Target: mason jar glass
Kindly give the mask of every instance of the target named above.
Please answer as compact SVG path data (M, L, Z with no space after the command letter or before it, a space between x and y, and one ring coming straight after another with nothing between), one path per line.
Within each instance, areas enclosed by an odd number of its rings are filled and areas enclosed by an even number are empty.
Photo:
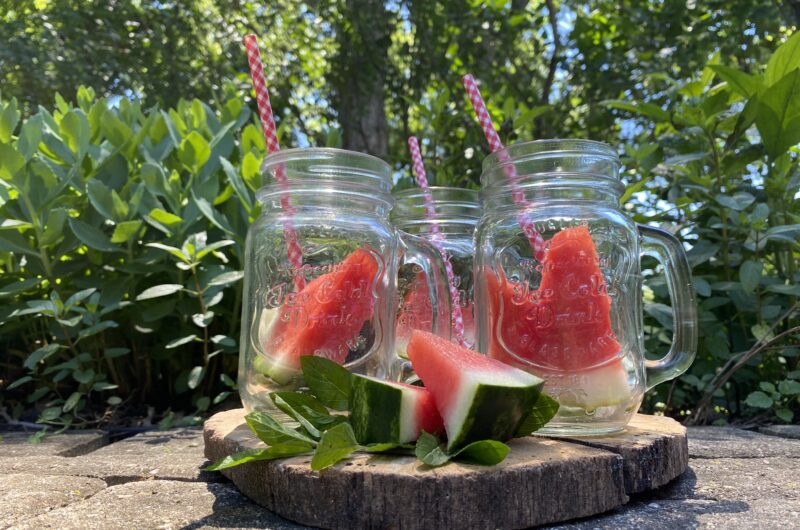
M478 312L477 330L479 351L546 379L544 391L560 403L558 415L539 433L574 436L604 434L622 430L640 406L645 390L685 372L694 358L697 341L697 319L689 266L683 247L676 238L664 230L636 224L619 208L624 187L618 177L619 161L611 146L586 140L543 140L512 145L487 157L483 163L481 198L484 212L476 232L476 306L484 310ZM653 255L663 267L669 289L674 319L673 341L669 353L661 360L646 360L643 344L642 283L640 256Z
M444 264L438 251L423 239L399 232L388 221L392 205L390 168L384 161L369 155L337 149L288 149L267 156L262 167L265 183L256 195L262 206L262 214L250 227L246 241L239 367L239 390L245 408L275 411L268 394L281 390L293 390L303 387L300 358L307 355L327 357L354 372L386 379L400 379L405 363L395 356L394 341L397 300L397 266L409 263L423 271L427 280L429 304L434 308L432 327L439 335L449 336L449 319L438 316L450 312Z
M477 191L450 187L429 187L428 200L424 191L418 188L407 189L394 194L395 206L391 215L392 222L399 230L426 239L443 251L444 258L449 261L453 272L451 293L457 291L463 324L462 345L472 349L475 344L475 335L472 270L474 251L474 230L480 218L480 203ZM398 282L401 295L397 324L397 347L401 355L413 329L424 329L429 331L433 320L427 294L427 280L418 267L401 267ZM432 218L426 209L427 199L433 206L435 214Z

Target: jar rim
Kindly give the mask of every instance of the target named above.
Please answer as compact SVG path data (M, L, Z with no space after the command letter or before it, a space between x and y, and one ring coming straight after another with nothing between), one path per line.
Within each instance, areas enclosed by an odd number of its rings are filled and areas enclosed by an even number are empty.
M262 202L276 194L314 193L323 190L334 192L344 195L355 195L365 198L370 198L391 205L392 201L391 194L392 178L390 165L379 158L365 153L335 148L321 148L320 147L283 149L267 155L261 165L261 171L264 181L255 196ZM289 185L278 182L276 178L279 168L283 168Z
M492 170L499 166L507 164L511 161L516 162L524 161L529 158L565 154L579 154L600 157L619 164L618 152L609 144L594 140L566 138L556 138L554 139L542 139L515 143L491 153L482 160L482 168L484 172Z

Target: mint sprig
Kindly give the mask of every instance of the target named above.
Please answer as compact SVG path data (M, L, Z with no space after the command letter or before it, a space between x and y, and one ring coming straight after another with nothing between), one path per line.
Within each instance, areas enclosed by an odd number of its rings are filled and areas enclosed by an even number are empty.
M322 357L304 356L300 358L302 371L305 381L313 395L323 404L332 409L340 411L347 411L349 407L351 376L347 370L338 364Z
M308 453L314 448L311 444L302 442L289 442L284 444L269 447L262 449L252 449L244 451L227 456L211 465L204 468L207 471L216 471L240 465L249 462L263 460L271 460L290 457Z
M423 431L416 444L415 455L424 463L432 467L438 467L447 463L452 460L464 461L481 465L496 465L504 460L510 449L506 444L495 440L482 440L474 442L454 452L448 452L446 444L441 442L439 438L432 434Z
M556 414L559 408L559 403L541 391L532 409L520 425L515 433L515 437L522 437L527 436L540 429L550 421Z
M413 450L417 458L427 465L437 467L454 460L483 465L495 465L503 461L509 452L507 444L494 440L477 441L455 451L448 452L446 443L433 434L423 431L415 445L390 442L362 445L358 441L346 415L331 413L331 409L340 412L348 411L351 388L351 374L337 363L321 357L303 356L300 360L304 378L310 392L274 392L269 395L276 407L290 417L295 423L287 425L268 413L256 411L245 415L246 422L261 441L267 444L268 448L247 450L226 457L205 468L210 471L220 470L254 461L276 459L312 453L311 466L312 470L321 470L331 466L357 452L381 453ZM541 392L534 406L517 431L516 436L526 436L544 426L558 411L558 402Z

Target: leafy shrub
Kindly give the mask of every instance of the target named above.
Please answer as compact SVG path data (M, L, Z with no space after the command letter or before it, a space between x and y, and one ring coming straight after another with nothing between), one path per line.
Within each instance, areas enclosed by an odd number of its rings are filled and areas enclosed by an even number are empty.
M258 165L265 152L262 138L239 94L231 94L214 109L199 101L181 101L174 110L144 109L122 98L116 105L81 87L75 108L57 95L54 113L42 108L21 124L16 102L0 100L0 348L7 353L0 381L5 387L0 404L14 418L35 407L39 421L64 428L114 420L117 413L148 415L147 405L164 415L164 424L192 420L236 389L230 375L235 371L244 237L249 222L259 213L252 194L260 182ZM688 243L700 318L700 347L696 362L685 376L652 392L644 408L702 421L737 419L794 421L800 411L800 334L798 264L800 166L797 147L800 131L800 33L777 50L762 73L746 73L724 65L717 56L694 79L679 81L658 73L646 80L652 95L645 100L605 102L629 123L631 142L623 148L628 188L623 201L638 222L661 223ZM656 356L665 354L672 325L667 289L653 265L646 264L646 348Z
M114 104L81 87L75 108L57 95L54 113L42 108L21 124L15 100L0 102L0 348L7 353L2 376L6 390L1 403L15 418L34 405L40 422L62 427L85 426L111 419L120 406L129 414L147 414L143 402L159 410L202 411L225 398L236 385L228 375L235 371L241 291L243 243L247 227L258 211L252 194L260 181L258 166L264 152L263 139L239 93L213 109L199 101L181 101L174 110L143 109L125 98Z
M661 221L667 229L677 227L681 238L693 245L689 253L698 301L700 325L700 349L694 365L679 381L659 387L650 404L703 421L730 416L769 419L773 413L782 421L791 422L800 409L800 349L796 341L800 333L798 267L798 238L800 234L800 204L796 199L800 185L797 144L800 140L800 34L796 34L775 52L762 73L747 73L721 64L717 55L697 78L681 83L660 75L663 92L654 94L653 101L610 101L609 106L637 116L652 126L626 149L625 164L632 182L626 194L639 222ZM650 283L653 292L646 310L650 316L648 350L664 353L672 324L665 284L656 279Z

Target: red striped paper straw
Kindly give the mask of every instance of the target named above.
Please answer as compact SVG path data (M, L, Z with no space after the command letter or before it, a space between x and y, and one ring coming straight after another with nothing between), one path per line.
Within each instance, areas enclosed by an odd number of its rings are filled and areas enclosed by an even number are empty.
M246 49L253 85L256 95L257 106L262 127L265 143L270 154L279 151L280 147L264 73L257 37L251 33L243 38ZM283 227L284 236L287 246L287 252L290 263L296 270L295 279L295 285L298 290L303 289L305 282L300 273L303 263L302 251L298 242L296 232L291 221L287 220ZM275 169L275 178L282 187L288 188L288 178L282 164ZM296 212L291 204L288 193L282 193L280 200L281 207L287 214L292 215Z
M434 235L432 242L442 256L445 266L449 290L451 298L452 322L456 338L460 345L465 345L463 316L460 304L460 295L454 280L454 272L451 263L441 242L440 230L437 224L433 221L431 230ZM430 191L426 173L421 155L417 138L412 136L407 139L413 163L413 170L418 185L423 191L427 219L434 220L436 214L431 191Z
M511 162L506 151L502 151L504 147L494 126L474 78L471 74L467 74L461 79L471 101L475 113L483 130L492 153L500 151L500 155L502 162ZM544 257L545 244L543 239L527 216L521 212L518 216L518 221L531 245L537 260L542 261ZM512 189L512 200L517 204L528 206L524 194L518 187L518 178L514 165L509 163L504 166L504 170L509 179Z

